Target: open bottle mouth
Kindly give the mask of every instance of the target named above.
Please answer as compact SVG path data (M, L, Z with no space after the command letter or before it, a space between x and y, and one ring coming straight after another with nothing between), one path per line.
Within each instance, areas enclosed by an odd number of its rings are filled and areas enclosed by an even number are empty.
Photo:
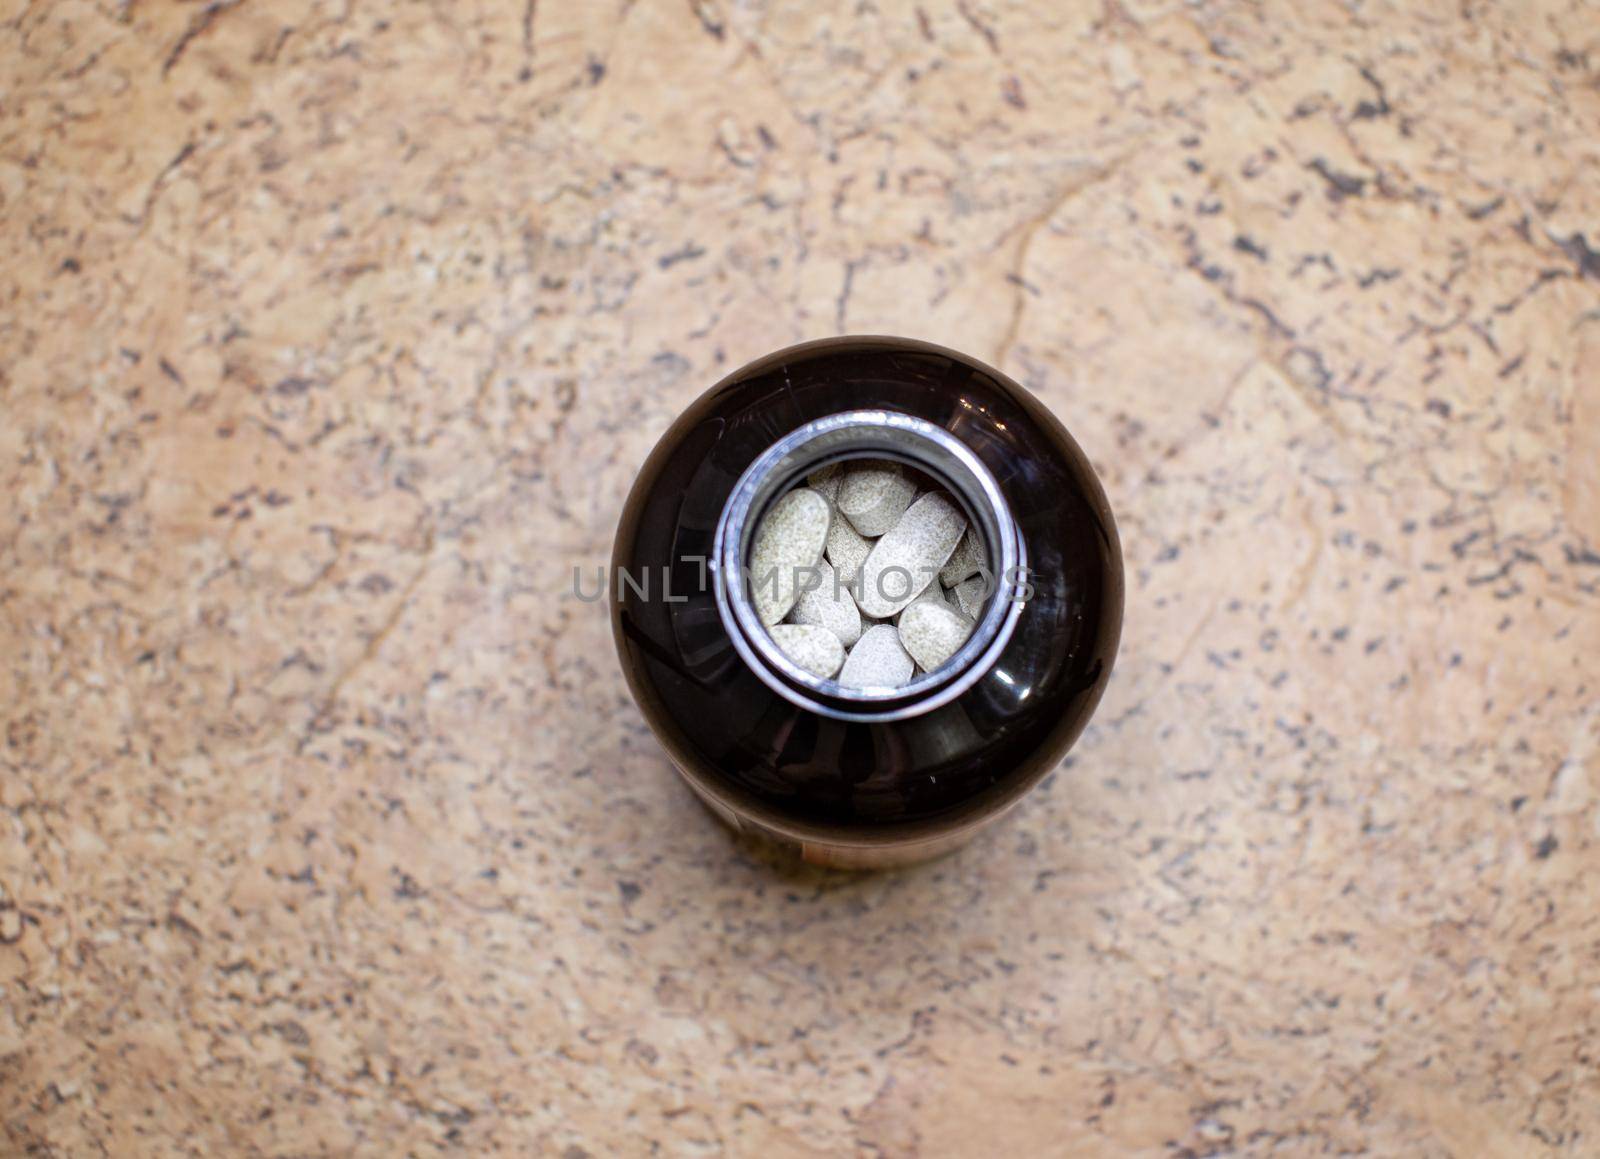
M894 411L862 410L831 415L799 427L768 448L741 476L719 517L713 549L713 578L720 617L739 655L768 686L799 707L836 718L869 722L902 719L932 710L960 696L988 671L1003 650L1019 615L1027 560L1019 531L994 477L970 449L940 426ZM896 687L859 687L808 673L783 654L760 619L751 596L748 562L756 529L770 505L820 467L860 459L893 460L923 472L942 487L963 507L968 523L982 539L990 575L989 594L967 639L948 661Z

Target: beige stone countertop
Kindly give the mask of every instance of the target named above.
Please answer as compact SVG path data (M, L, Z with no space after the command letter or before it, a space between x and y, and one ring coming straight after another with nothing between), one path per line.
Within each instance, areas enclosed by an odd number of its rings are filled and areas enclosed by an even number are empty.
M1600 1150L1600 7L1586 0L1439 3L940 0L528 0L517 3L9 1L0 11L0 1153L23 1155L1151 1155L1592 1156ZM1069 759L1004 823L955 856L911 872L860 876L787 866L732 840L683 789L624 689L603 607L570 599L571 567L604 561L631 476L672 416L727 371L786 343L848 331L925 337L993 362L1048 402L1095 461L1119 519L1128 570L1127 626L1108 698Z

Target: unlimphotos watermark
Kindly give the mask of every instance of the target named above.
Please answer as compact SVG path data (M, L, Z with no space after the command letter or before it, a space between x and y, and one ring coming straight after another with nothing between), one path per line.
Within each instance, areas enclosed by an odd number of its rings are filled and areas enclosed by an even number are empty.
M573 566L572 596L585 603L597 602L613 589L617 599L659 600L666 603L686 603L695 595L710 592L710 561L704 556L681 556L678 568L666 564L657 569L612 569L596 564L591 573L593 585L586 589L583 566ZM768 591L774 594L786 590L783 583L786 573L790 589L800 596L822 590L831 578L833 590L827 594L836 601L848 593L859 601L865 574L859 574L851 584L845 584L833 570L814 565L784 569L774 566L756 574L747 566L740 567L740 579L753 592ZM894 564L876 573L872 594L891 604L907 600L936 583L940 568L928 566L913 570ZM999 576L981 564L974 574L983 581L975 596L982 602L1001 589L1010 601L1024 604L1034 596L1036 574L1024 566L1014 566Z

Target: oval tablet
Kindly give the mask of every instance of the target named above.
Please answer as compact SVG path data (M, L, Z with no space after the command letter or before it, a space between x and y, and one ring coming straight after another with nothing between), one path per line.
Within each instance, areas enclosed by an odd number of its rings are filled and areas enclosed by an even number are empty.
M990 593L988 582L982 574L977 574L957 584L953 590L956 599L961 611L974 619L978 617Z
M976 528L969 527L946 564L942 568L939 574L940 582L947 587L953 587L979 571L987 562L981 538Z
M837 636L825 628L813 625L779 624L769 629L773 641L785 655L804 671L823 679L833 676L845 661L845 651Z
M827 535L825 551L827 558L834 568L841 583L848 585L853 584L860 571L861 566L870 552L872 544L858 533L847 518L837 518L832 521Z
M931 583L898 614L901 618L910 607L922 602L931 602L953 611L959 611L959 609L939 583Z
M911 679L914 669L913 659L903 648L896 627L881 623L867 629L845 659L838 675L839 683L855 687L898 687Z
M816 490L831 502L835 501L843 476L843 464L834 463L811 472L807 476L807 483L811 489Z
M861 612L881 619L901 611L934 580L966 530L966 517L944 493L933 492L919 498L875 545L863 565L855 591L857 603Z
M870 460L849 467L839 487L836 499L839 510L862 536L873 537L886 534L911 504L917 485L905 476L898 463Z
M798 625L814 625L829 629L847 649L858 640L862 630L861 617L851 594L837 578L833 567L825 559L816 565L816 573L802 579L798 596L787 622Z
M820 560L832 516L828 501L819 493L806 488L798 488L781 497L768 509L755 533L749 561L749 579L754 606L763 624L777 624L791 609L797 599L799 583Z
M960 649L970 633L973 624L965 616L933 601L920 601L908 606L900 618L897 631L901 645L924 671L931 672L943 664Z

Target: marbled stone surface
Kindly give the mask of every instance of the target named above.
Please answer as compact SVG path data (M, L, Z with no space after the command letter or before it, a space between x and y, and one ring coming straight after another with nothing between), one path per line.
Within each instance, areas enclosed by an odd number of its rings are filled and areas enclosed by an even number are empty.
M8 1154L683 1154L1596 1155L1600 1141L1600 8L1582 1L1488 3L565 0L490 3L7 2L0 17L0 1135ZM1121 523L1130 581L1123 655L1103 709L1070 760L1003 826L953 858L910 873L857 877L775 866L736 844L681 789L623 689L602 608L567 598L573 565L602 562L631 474L673 414L731 367L790 341L848 331L929 337L996 363L1047 399L1098 463Z

